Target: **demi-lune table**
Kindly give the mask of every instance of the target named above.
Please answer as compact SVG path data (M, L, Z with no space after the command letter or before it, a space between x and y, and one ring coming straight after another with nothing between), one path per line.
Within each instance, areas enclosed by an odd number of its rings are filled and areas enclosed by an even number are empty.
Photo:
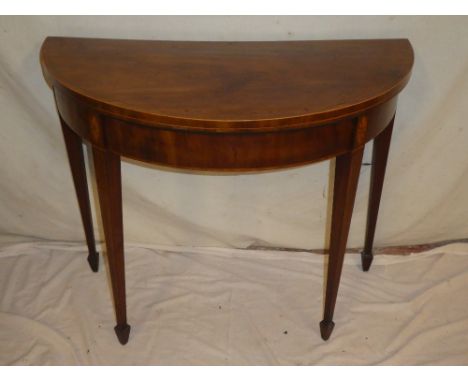
M373 158L365 244L362 254L362 267L367 272L373 257L372 250L377 217L398 96L409 80L413 62L412 47L407 39L303 41L235 42L158 41L48 37L43 43L40 56L43 73L54 94L79 205L89 252L88 261L93 271L97 271L99 259L95 246L82 142L91 144L110 273L117 323L115 331L121 344L127 343L130 331L127 321L126 305L120 157L176 168L215 171L253 171L305 165L336 157L328 270L323 320L320 324L321 337L327 341L334 327L333 317L364 147L368 141L373 140Z

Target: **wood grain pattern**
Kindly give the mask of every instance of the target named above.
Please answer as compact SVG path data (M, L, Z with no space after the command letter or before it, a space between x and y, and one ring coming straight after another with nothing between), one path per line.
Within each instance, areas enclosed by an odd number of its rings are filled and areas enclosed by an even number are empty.
M277 126L284 128L299 123L322 122L360 112L393 98L408 82L413 62L413 51L407 39L313 41L231 42L156 41L93 39L48 37L41 48L41 62L46 79L55 88L73 93L101 111L117 117L149 123L212 128L250 128Z
M83 192L83 158L78 149L82 139L88 141L92 146L117 319L116 333L120 343L125 344L130 335L126 309L120 156L170 167L214 171L253 171L302 165L336 157L331 238L324 317L320 325L322 339L328 339L334 327L333 317L364 147L367 142L375 138L374 159L365 252L371 254L379 205L398 94L409 80L413 63L413 52L409 41L404 39L375 40L259 42L203 42L121 40L50 37L43 42L40 59L44 76L54 92L58 112L61 119L86 232L90 230L88 222L89 196Z
M222 132L211 130L190 128L182 129L164 125L152 126L134 122L130 122L101 114L85 103L72 96L56 91L56 102L62 118L84 139L96 146L133 159L170 167L210 171L251 171L299 166L335 157L371 139L387 126L396 110L396 97L369 110L365 114L369 126L359 142L355 140L357 118L346 118L322 125L312 125L306 124L290 126L286 129L271 128L241 129L232 129Z

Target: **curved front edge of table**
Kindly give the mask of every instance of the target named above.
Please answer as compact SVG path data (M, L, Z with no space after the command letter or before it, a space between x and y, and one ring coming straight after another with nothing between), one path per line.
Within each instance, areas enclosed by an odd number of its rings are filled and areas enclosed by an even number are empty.
M213 129L195 130L191 127L186 129L167 126L150 126L120 119L110 115L100 113L71 95L55 90L55 96L58 110L61 117L78 135L95 146L135 160L181 169L212 171L252 171L276 169L304 165L335 157L364 144L379 134L388 124L395 113L397 97L359 114L330 123L273 128L238 129L218 131ZM362 118L367 122L359 128L358 118Z

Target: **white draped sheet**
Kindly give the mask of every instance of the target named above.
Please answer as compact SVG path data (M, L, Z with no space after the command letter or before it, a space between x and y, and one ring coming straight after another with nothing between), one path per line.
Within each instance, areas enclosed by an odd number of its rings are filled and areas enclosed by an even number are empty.
M0 364L30 365L288 365L340 364L353 365L384 364L468 364L468 306L466 298L468 287L468 244L453 244L411 256L377 255L369 273L361 272L359 254L348 254L345 261L335 316L336 327L329 342L322 342L317 324L321 321L325 256L301 252L169 247L130 245L126 248L128 321L132 327L128 344L121 347L114 333L114 313L105 265L97 274L91 272L86 261L86 249L83 245L61 242L25 242L2 246L0 250Z
M47 35L119 38L201 40L279 40L367 38L409 38L416 52L412 79L400 96L376 236L376 246L416 244L467 237L468 197L468 90L468 17L142 17L0 17L0 234L22 235L50 241L24 242L2 246L0 259L0 364L468 364L468 306L466 298L468 279L468 245L456 244L413 256L378 256L369 273L361 273L358 255L347 255L336 311L336 328L329 342L320 340L318 324L322 313L324 257L303 252L232 250L257 245L269 247L322 248L326 245L326 228L329 221L329 162L288 170L248 175L203 175L151 168L123 162L124 229L127 244L127 258L129 322L133 325L128 345L120 347L113 332L114 316L106 272L92 273L87 266L85 246L66 243L83 241L83 232L51 89L46 86L39 64L39 48ZM348 247L363 245L370 167L362 166ZM370 163L370 144L364 153L364 162ZM101 239L100 224L95 224L96 238Z

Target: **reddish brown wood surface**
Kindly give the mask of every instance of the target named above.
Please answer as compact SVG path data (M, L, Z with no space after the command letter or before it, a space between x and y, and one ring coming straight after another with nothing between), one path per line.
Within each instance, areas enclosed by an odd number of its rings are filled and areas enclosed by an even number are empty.
M360 112L390 99L398 93L408 81L413 61L413 52L408 40L362 40L259 42L215 42L116 40L49 37L44 42L41 52L42 68L49 83L54 87L68 91L84 99L98 109L122 118L129 118L148 123L214 128L255 128L267 126L280 126L286 128L297 123L320 122Z
M99 260L99 255L96 250L90 203L83 149L83 143L81 138L68 127L64 121L60 118L61 125L68 156L71 171L78 202L86 239L88 250L88 262L91 268L94 272L98 272Z
M369 196L369 200L366 231L364 248L361 255L363 270L368 272L373 259L373 246L377 220L384 180L389 150L393 128L394 119L393 117L388 126L374 140L373 147L372 166Z
M346 247L358 181L363 153L363 146L354 151L347 153L336 158L336 165L334 182L331 237L330 243L328 271L326 289L326 295L323 321L320 324L322 338L326 340L329 338L334 327L333 317Z
M51 37L45 40L41 50L41 63L45 78L53 89L57 107L63 126L78 197L89 243L89 202L85 203L83 161L79 153L80 138L92 144L117 320L116 333L122 345L127 342L129 334L126 312L120 156L178 168L224 171L246 171L297 166L337 156L334 189L330 254L324 316L320 326L322 337L327 340L334 326L333 317L364 145L376 136L365 253L371 253L398 93L408 82L413 62L413 53L409 40L362 40L263 42L196 42L113 40Z
M396 97L364 112L369 126L359 142L355 140L357 117L352 117L321 125L312 125L306 124L290 126L284 129L275 128L235 129L220 131L194 128L182 129L163 126L151 126L136 122L130 122L106 115L99 112L86 103L62 92L55 90L57 106L62 118L84 139L96 146L126 157L151 163L178 168L223 171L248 171L281 168L306 164L334 157L365 143L379 133L390 121L396 110Z
M109 265L117 323L115 330L119 340L123 344L127 343L130 330L127 320L126 305L125 276L122 204L121 175L121 165L119 156L111 152L94 148L93 153L94 165L98 190L103 225L107 250L107 254Z

